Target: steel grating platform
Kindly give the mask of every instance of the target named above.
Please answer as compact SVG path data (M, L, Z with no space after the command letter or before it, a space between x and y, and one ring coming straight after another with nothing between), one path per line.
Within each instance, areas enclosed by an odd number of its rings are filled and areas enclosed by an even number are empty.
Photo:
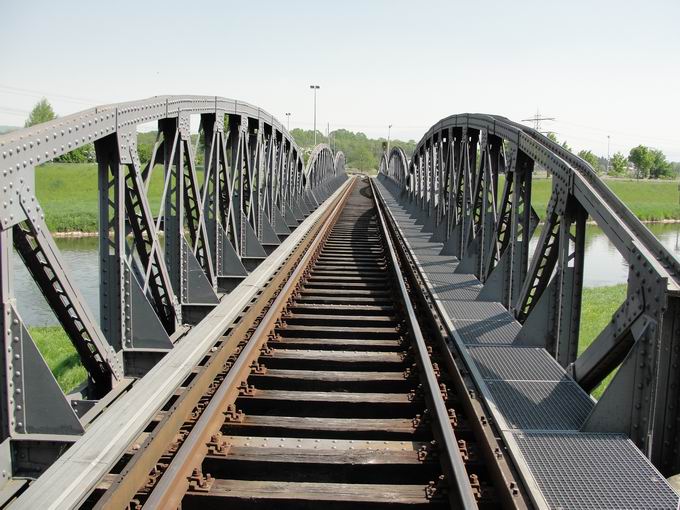
M500 303L484 301L469 301L447 300L442 303L451 320L501 321L506 321L513 320L512 316Z
M487 385L496 404L499 408L504 418L508 428L513 429L547 431L545 430L579 430L592 408L593 403L589 396L574 382L570 380L556 381L519 381L494 379L496 380L487 380Z
M474 360L483 378L487 380L525 380L548 381L560 381L565 379L564 371L550 355L543 348L509 348L497 346L471 346L467 349Z
M460 320L453 321L457 331L463 342L467 345L502 345L511 346L515 342L515 338L521 328L518 322L511 318L505 318L494 321Z
M424 241L429 235L407 206L399 202L399 191L386 179L374 179L421 271L481 390L506 438L512 455L541 493L535 499L553 509L628 509L637 508L674 509L678 507L678 496L633 443L623 436L606 434L580 433L579 429L594 406L593 400L570 378L545 349L527 346L516 339L522 325L498 302L476 301L481 284L474 275L454 273L459 261L455 257L442 254L443 243L431 243L429 249Z
M442 272L443 273L430 273L427 278L437 296L441 300L450 300L473 301L477 299L481 291L482 287L476 279L470 275L462 274L458 274Z
M550 507L556 509L591 510L595 508L636 509L662 509L675 510L677 506L677 496L664 479L647 461L631 441L622 436L612 434L518 433L515 438L534 477Z

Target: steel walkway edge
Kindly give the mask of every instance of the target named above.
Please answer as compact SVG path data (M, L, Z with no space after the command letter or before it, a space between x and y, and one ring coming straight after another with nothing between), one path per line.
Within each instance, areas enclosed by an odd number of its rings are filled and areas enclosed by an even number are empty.
M11 509L56 509L76 507L98 481L106 474L154 416L201 360L219 337L235 320L281 266L318 220L345 190L350 182L349 178L296 228L269 257L265 260L201 322L143 378L138 381L128 393L116 402L42 475L11 505Z
M432 240L416 210L402 200L399 187L386 176L373 179L381 199L412 256L447 327L452 340L464 358L487 406L496 422L537 507L560 509L677 509L678 496L662 476L635 445L623 435L580 432L580 428L594 405L593 401L543 348L529 345L515 340L521 326L500 303L478 300L482 285L474 275L454 272L458 264L456 257L443 253L443 243Z

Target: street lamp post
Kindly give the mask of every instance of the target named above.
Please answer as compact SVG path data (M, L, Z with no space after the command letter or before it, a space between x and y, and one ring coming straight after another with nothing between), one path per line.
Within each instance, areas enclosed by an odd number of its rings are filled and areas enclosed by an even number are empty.
M310 85L310 90L311 88L314 92L314 125L313 123L314 129L314 145L316 146L317 139L316 126L316 120L317 100L316 101L317 90L321 88L320 87L319 85Z
M390 147L390 136L392 124L389 124L388 127L387 147L387 156L389 159Z
M609 174L610 164L610 135L607 135L608 143L608 151L607 164L607 168L606 173Z
M289 112L285 113L285 114L287 118L287 130L290 131L290 119L291 113Z

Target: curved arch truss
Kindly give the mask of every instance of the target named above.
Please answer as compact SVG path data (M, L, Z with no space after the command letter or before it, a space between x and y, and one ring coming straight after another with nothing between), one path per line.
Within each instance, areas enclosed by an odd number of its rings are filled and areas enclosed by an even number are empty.
M88 394L90 398L102 397L127 375L138 376L150 368L176 341L189 324L198 323L219 301L220 296L234 289L300 222L345 180L343 154L333 154L327 146L316 148L306 170L301 151L283 125L265 111L243 102L217 97L185 96L160 96L144 100L97 107L0 137L1 198L0 229L0 268L5 349L14 360L13 369L1 364L5 387L16 396L3 404L10 414L3 417L1 439L22 432L77 434L83 429L37 350L16 309L10 274L12 246L18 253L72 341L89 376ZM96 151L99 185L100 327L73 281L45 224L43 212L35 193L35 167L92 142ZM149 161L141 165L137 147L137 127L157 122L157 136ZM161 202L148 196L153 173L162 174ZM190 131L192 115L199 119L199 138ZM197 151L202 150L203 168L197 164ZM23 371L31 371L32 377L23 378Z
M418 143L410 160L397 147L381 159L380 177L398 191L433 234L433 240L444 242L444 253L458 257L457 272L474 274L484 286L478 299L503 303L523 326L515 341L545 348L588 393L618 366L618 371L584 424L584 430L626 433L664 473L676 473L680 467L679 391L680 383L680 262L672 256L583 160L531 129L498 116L468 114L449 116L433 126ZM585 228L587 219L595 221L629 265L627 298L595 341L579 356L578 349L583 283ZM532 190L532 176L539 167L552 174L552 191L541 224ZM529 240L536 239L536 247L530 257Z
M319 144L314 149L309 158L304 177L305 187L308 190L307 195L308 200L312 200L312 203L319 204L329 196L346 177L345 170L345 157L342 152L334 153L328 145L324 144Z

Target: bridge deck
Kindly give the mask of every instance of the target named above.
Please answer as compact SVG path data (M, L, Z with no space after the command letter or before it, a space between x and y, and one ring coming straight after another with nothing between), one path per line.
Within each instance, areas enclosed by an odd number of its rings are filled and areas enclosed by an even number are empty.
M527 345L516 338L521 326L501 303L478 300L482 285L474 275L454 272L459 264L457 258L443 253L443 243L434 241L409 206L400 200L399 189L385 177L375 180L384 200L414 257L445 320L482 391L483 397L490 409L528 483L536 485L547 505L552 508L677 508L678 497L665 480L629 439L622 435L585 433L579 431L594 405L593 400L566 373L545 349Z

